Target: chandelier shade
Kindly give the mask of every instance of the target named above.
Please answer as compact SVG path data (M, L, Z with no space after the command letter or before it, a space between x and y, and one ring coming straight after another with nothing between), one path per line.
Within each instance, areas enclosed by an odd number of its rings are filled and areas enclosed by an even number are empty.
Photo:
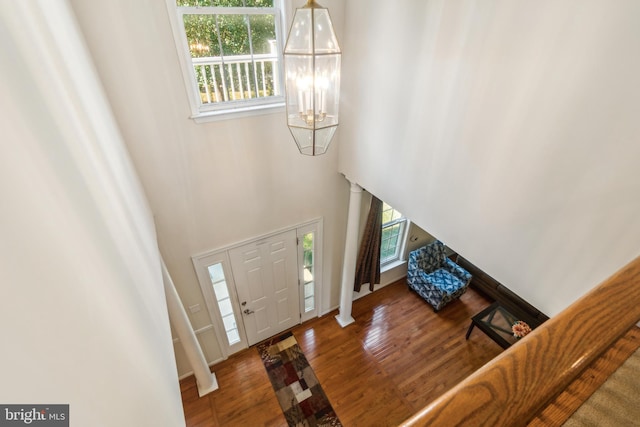
M328 11L313 0L309 0L305 6L296 10L284 50L285 83L287 118L287 124L302 154L315 156L325 153L335 133L338 123L340 79L341 53Z

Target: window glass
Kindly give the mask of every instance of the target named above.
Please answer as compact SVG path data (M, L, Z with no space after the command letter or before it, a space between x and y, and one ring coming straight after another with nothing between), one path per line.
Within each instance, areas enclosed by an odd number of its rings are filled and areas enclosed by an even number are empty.
M407 220L402 214L386 203L383 203L382 224L381 251L381 258L380 263L383 265L398 260L400 257L404 240Z
M309 312L315 308L315 294L314 271L314 264L313 260L314 250L314 245L313 243L314 233L306 233L303 238L303 261L304 265L303 278L304 282L303 286L304 298L304 311Z
M249 106L283 102L281 79L281 61L278 49L280 32L278 14L273 1L259 0L176 0L176 9L185 40L180 40L179 46L187 46L189 55L183 55L186 69L191 71L193 79L190 84L196 104L193 108L202 114L208 111L232 110Z
M214 293L223 322L229 346L241 341L236 320L236 316L233 310L233 306L231 303L229 292L221 262L208 267L210 279L213 287Z

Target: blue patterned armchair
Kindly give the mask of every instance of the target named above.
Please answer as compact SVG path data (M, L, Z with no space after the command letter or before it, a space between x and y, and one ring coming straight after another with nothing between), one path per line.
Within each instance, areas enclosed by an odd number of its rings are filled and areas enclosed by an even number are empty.
M471 274L446 257L444 244L438 240L433 243L413 251L409 255L407 278L408 286L415 291L424 299L431 304L436 312L449 302L458 298L465 293L471 280Z

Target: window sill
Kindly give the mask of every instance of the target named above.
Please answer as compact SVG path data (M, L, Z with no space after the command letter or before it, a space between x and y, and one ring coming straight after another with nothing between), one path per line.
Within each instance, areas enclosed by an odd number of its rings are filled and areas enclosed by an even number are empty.
M285 102L262 105L258 105L248 106L226 110L210 111L198 113L190 117L193 120L198 124L203 123L233 119L241 118L260 115L273 114L280 113L285 111Z
M407 264L407 260L397 260L388 263L382 266L381 267L381 273L385 272L404 265Z

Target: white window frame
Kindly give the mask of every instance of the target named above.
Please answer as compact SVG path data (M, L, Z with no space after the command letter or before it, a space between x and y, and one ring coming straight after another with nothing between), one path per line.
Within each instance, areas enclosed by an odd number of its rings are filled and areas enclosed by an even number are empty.
M381 257L380 264L381 270L385 270L393 267L399 263L404 259L406 248L406 242L408 231L410 227L410 221L403 215L402 217L382 224L382 230L388 227L391 227L395 225L399 225L401 229L399 233L399 238L396 245L395 256L383 260ZM394 210L399 213L396 209L389 205Z
M190 118L199 123L258 115L285 112L285 104L283 70L283 47L286 36L286 30L283 24L286 20L287 10L284 5L291 0L274 0L274 8L246 8L258 13L274 14L276 29L276 42L281 90L281 95L267 98L257 98L239 101L220 103L203 104L200 98L199 88L194 71L192 59L183 22L183 15L200 14L244 14L244 8L209 7L180 7L176 5L176 0L166 0L171 25L185 85L191 109Z

